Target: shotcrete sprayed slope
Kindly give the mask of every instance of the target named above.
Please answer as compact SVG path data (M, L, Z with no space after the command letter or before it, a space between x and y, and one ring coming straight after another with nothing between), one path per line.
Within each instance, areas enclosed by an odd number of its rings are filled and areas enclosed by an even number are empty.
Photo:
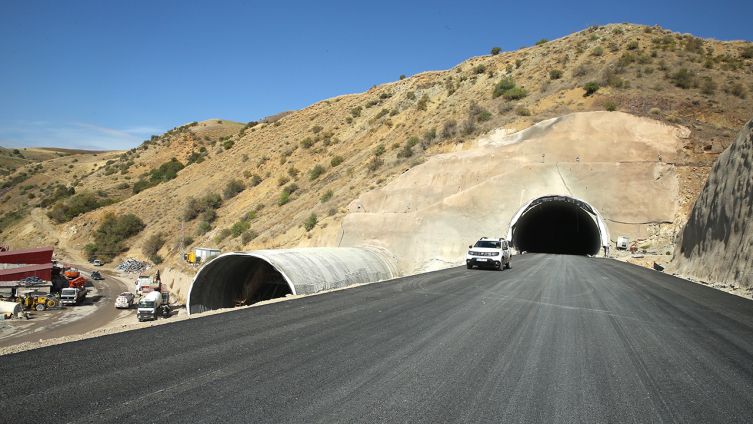
M669 270L708 281L724 283L728 285L747 288L753 286L753 200L753 119L743 127L733 144L719 156L714 165L706 185L695 204L691 215L678 240L676 252Z
M674 162L678 162L682 145L681 130L652 120L617 112L594 112L573 114L543 122L527 130L508 136L492 134L481 140L482 147L466 151L434 156L424 165L413 168L383 188L366 193L350 204L350 213L344 220L339 241L341 246L368 244L384 247L394 253L404 271L410 273L442 268L462 263L467 245L482 236L499 237L506 235L511 218L527 202L541 196L556 194L576 197L595 207L605 220L612 236L626 235L634 239L647 237L652 228L675 220L678 209L678 181Z

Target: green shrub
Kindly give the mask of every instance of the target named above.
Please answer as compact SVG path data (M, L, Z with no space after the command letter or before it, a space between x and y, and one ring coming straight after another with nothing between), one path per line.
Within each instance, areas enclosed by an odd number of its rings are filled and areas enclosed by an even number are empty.
M489 120L490 118L491 120L492 115L490 112L485 110L486 111L484 111L477 115L477 121L480 122L484 122Z
M709 95L714 94L717 88L717 84L713 81L713 78L709 77L705 77L701 86L701 90L703 94Z
M163 263L163 259L161 255L156 254L152 256L151 255L150 259L154 265L159 265Z
M686 89L690 88L697 84L696 77L686 68L682 68L677 71L673 73L668 75L668 77L676 86L681 88Z
M493 98L495 98L504 95L506 92L515 87L515 83L511 77L506 77L499 81L495 86L492 94Z
M228 150L233 147L234 143L234 141L230 140L228 140L223 143L223 148L226 150Z
M229 199L234 197L241 192L246 188L245 184L243 181L236 179L231 179L227 184L223 192L224 199Z
M94 243L86 245L85 250L90 254L94 253L106 262L111 261L113 257L128 250L125 240L139 233L145 226L142 220L133 214L128 214L117 216L112 212L109 212L104 215L99 227L94 232Z
M250 224L246 221L237 221L232 227L231 230L231 234L233 238L235 238L239 236L244 232L250 228Z
M590 81L592 82L589 82L584 85L584 89L586 92L585 94L586 96L594 94L600 87L598 83L594 81Z
M367 108L369 108L378 104L380 102L377 100L370 100L372 101L368 101L365 106Z
M344 159L343 160L342 156L337 155L339 156L335 156L331 159L330 164L333 167L335 167L342 163Z
M196 230L197 235L204 236L207 232L211 231L211 227L210 223L206 222L201 222L197 227L197 232Z
M404 74L402 75L400 75L399 80L404 80L406 77Z
M516 109L516 113L520 116L530 116L531 114L531 113L530 109L521 106Z
M423 138L428 141L432 141L435 137L436 139L436 130L435 126L424 132Z
M163 234L160 232L150 236L145 240L143 245L142 250L145 255L149 257L156 255L160 248L164 245L166 241Z
M753 58L753 45L750 45L743 48L740 53L740 57L748 59Z
M638 48L639 46L639 42L637 41L632 41L628 43L626 47L629 50L634 50Z
M484 64L480 64L473 69L473 72L476 74L481 74L485 72L486 71L486 67Z
M314 140L310 137L306 137L305 139L300 142L301 147L302 147L305 149L309 149L314 144Z
M354 107L356 108L351 109L351 113L354 118L360 117L361 116L362 108L361 106Z
M509 90L504 93L503 97L508 100L518 100L523 98L527 96L528 95L528 91L522 88L517 87L513 87L513 88Z
M222 228L218 233L214 240L214 242L218 244L223 240L232 234L232 233L231 229L226 228Z
M281 206L285 204L289 201L290 195L289 191L283 190L281 194L280 200L278 202L278 206Z
M535 43L536 46L542 45L548 42L548 38L543 38Z
M312 181L316 179L322 174L326 171L325 170L324 166L318 164L314 166L314 167L310 172L310 176L309 180Z
M277 184L278 186L282 186L289 182L290 180L290 178L286 176L280 176L278 179Z
M429 100L429 99L428 95L424 94L421 99L417 102L417 109L425 111L427 110L427 104Z
M187 221L191 221L202 213L211 210L218 209L222 204L222 197L215 193L208 193L202 198L197 198L189 197L188 201L183 213L184 216Z
M189 236L185 236L183 240L183 246L186 247L187 247L193 244L194 243L194 239L192 236L188 235Z
M605 104L605 109L608 111L616 111L618 106L615 102L610 101Z
M378 119L388 114L389 114L389 109L385 109L387 108L383 109L379 112L377 114L375 117L375 119Z
M369 162L367 165L367 169L372 172L377 170L377 169L383 165L383 161L381 158L374 156Z
M254 187L258 185L262 182L262 180L261 176L257 174L253 174L253 175L251 178L251 183L250 181L251 187Z
M323 128L322 126L317 125L311 128L311 130L312 132L316 134L320 132Z
M743 84L741 83L736 83L734 84L728 88L728 92L733 95L742 99L745 99L747 95L747 90Z
M246 219L251 220L255 219L256 217L256 211L254 210L250 211L246 214Z
M307 232L314 228L317 223L317 215L313 213L312 213L303 224L304 227Z
M386 148L382 143L375 148L374 153L375 156L381 156L386 150Z
M563 71L558 69L553 69L549 72L551 80L555 80L561 78L563 74Z
M321 203L324 203L331 199L333 196L333 191L330 189L329 189L322 195L320 199Z
M386 99L391 98L393 94L390 92L385 92L380 94L379 98L383 100Z
M406 94L407 99L411 100L415 100L416 99L415 92L411 91L408 91Z
M496 55L501 52L502 49L499 47L493 47L491 50L491 54L494 55Z
M244 246L245 245L249 243L257 237L258 237L258 233L256 231L252 230L248 230L243 232L241 236L241 240Z

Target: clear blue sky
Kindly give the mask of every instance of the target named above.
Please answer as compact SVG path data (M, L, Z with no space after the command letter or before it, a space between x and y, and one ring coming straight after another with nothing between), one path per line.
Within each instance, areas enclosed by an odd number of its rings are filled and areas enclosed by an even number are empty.
M556 39L595 24L626 22L660 26L678 32L720 40L753 39L753 1L680 2L640 1L530 2L474 1L330 1L316 2L302 1L197 3L182 1L4 1L0 9L0 145L4 147L29 147L34 146L97 149L126 149L138 146L145 139L186 123L214 118L248 122L286 110L301 109L322 100L344 94L363 92L377 85L425 71L449 69L470 57L488 54L494 45L508 51L531 45L543 38Z

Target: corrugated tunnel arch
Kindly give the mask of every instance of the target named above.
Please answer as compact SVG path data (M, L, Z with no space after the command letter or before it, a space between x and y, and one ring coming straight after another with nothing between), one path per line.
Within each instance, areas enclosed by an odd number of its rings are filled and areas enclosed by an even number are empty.
M368 246L355 248L306 248L233 252L219 255L204 265L191 282L187 300L187 309L189 314L224 308L246 305L291 294L311 294L326 290L346 287L354 284L367 283L399 277L401 273L397 261L391 253L385 249Z
M521 208L512 219L509 227L508 238L517 250L531 252L588 255L598 255L602 249L609 246L609 235L608 230L598 211L585 201L571 196L557 195L549 195L533 199Z

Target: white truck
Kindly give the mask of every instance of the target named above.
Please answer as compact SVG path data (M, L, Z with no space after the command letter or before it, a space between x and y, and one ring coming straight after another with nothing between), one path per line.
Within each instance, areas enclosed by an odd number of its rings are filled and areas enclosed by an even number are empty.
M80 288L70 287L68 288L62 288L60 296L60 303L63 305L78 305L84 301L88 292L88 289L83 287Z
M158 271L153 279L148 275L138 275L136 282L136 294L142 296L147 294L153 291L161 291L161 280Z
M139 300L137 314L138 321L156 320L160 313L161 312L165 317L169 317L170 312L169 303L169 293L167 292L152 291Z

